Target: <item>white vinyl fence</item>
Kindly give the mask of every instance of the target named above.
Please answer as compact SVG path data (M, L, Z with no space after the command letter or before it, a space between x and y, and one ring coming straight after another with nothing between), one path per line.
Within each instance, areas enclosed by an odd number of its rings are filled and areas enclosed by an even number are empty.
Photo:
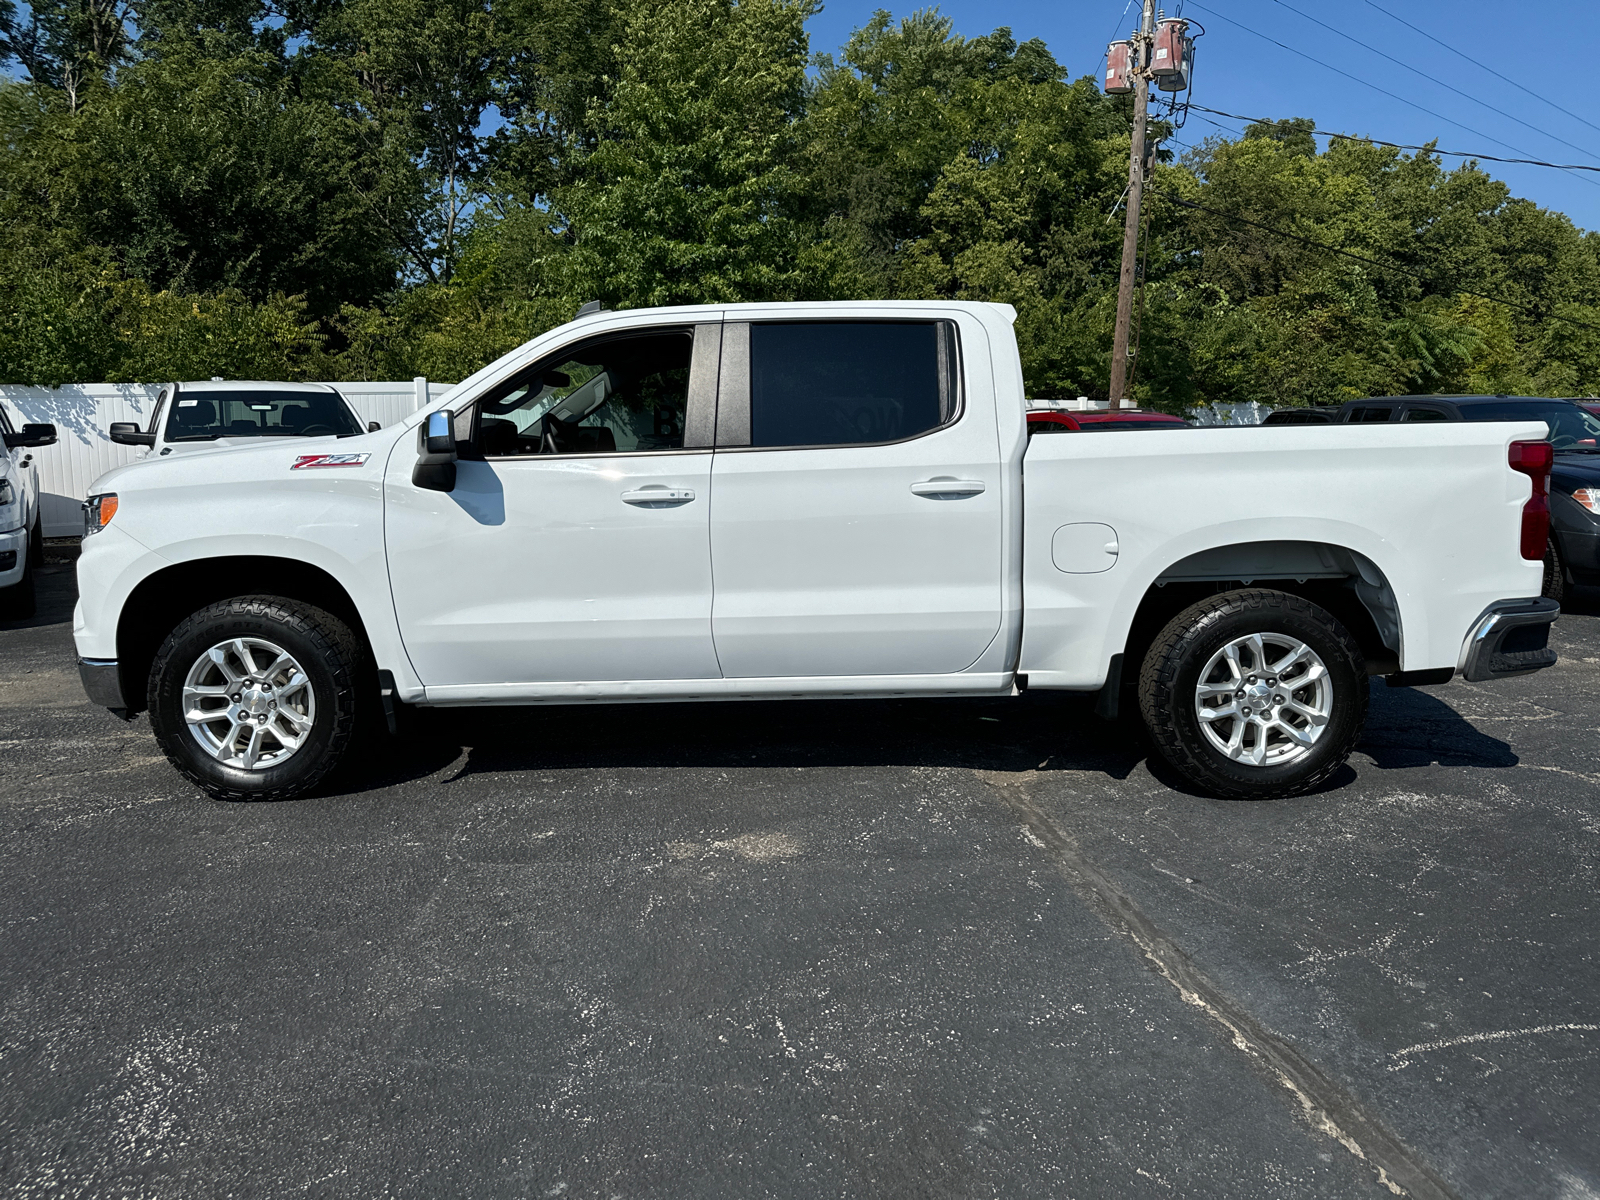
M128 384L70 384L55 388L0 385L0 403L6 407L15 425L30 422L53 423L58 429L57 445L32 450L40 475L44 537L76 536L82 532L81 503L93 481L108 470L135 460L144 450L112 443L107 432L111 423L128 420L146 428L162 385ZM447 392L453 385L432 383L420 377L405 382L341 382L334 385L345 395L364 422L375 420L387 427Z

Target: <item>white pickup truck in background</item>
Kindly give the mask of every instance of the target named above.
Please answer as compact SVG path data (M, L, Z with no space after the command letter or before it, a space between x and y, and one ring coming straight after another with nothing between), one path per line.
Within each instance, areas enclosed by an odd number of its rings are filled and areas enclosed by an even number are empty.
M1542 423L1206 428L1028 437L1022 374L1009 307L975 303L861 303L712 306L594 313L539 337L463 382L428 411L377 432L279 439L147 460L107 473L89 500L74 631L88 695L124 716L145 710L171 763L214 797L286 797L312 787L346 756L361 717L404 705L467 705L827 697L1010 696L1026 688L1098 692L1103 715L1133 694L1158 751L1198 788L1222 797L1275 797L1315 788L1345 761L1366 719L1369 674L1400 684L1519 675L1555 662L1546 640L1558 607L1540 598L1550 452Z
M111 441L123 445L146 447L151 454L164 457L177 452L229 448L271 437L347 436L377 429L377 423L365 424L339 390L327 384L213 380L171 383L160 389L147 431L130 422L113 422L108 432Z

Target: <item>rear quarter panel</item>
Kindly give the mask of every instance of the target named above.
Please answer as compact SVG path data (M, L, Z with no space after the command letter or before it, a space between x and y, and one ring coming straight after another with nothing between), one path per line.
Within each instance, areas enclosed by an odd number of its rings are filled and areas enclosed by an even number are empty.
M1098 432L1032 438L1024 460L1024 631L1020 668L1035 686L1089 689L1103 685L1111 656L1122 651L1134 616L1146 592L1173 563L1202 550L1265 541L1323 542L1365 555L1382 571L1395 595L1401 617L1401 665L1406 671L1456 666L1467 629L1491 601L1539 595L1543 566L1520 558L1520 513L1533 484L1506 466L1509 442L1545 438L1543 422L1406 425L1321 425ZM1113 567L1095 574L1069 574L1052 562L1052 539L1061 525L1097 521L1115 529L1118 552Z

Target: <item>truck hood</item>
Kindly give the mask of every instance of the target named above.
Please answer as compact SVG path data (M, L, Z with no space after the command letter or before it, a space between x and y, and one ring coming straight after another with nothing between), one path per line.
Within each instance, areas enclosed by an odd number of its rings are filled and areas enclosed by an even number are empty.
M302 471L294 464L312 456L367 456L363 463L347 468L353 471L376 464L380 468L401 429L397 424L375 432L341 438L336 436L220 439L206 442L169 444L172 453L162 454L159 449L136 461L110 470L90 484L90 494L186 484L190 482L237 483L287 478Z

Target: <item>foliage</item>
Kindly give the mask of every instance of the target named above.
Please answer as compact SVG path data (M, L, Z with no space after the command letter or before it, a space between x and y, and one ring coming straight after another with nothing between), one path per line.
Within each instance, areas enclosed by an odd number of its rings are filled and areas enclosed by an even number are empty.
M0 43L22 80L0 85L0 377L29 382L223 376L460 378L598 298L615 307L800 298L942 297L1011 304L1032 395L1105 395L1128 146L1129 102L1066 75L1042 42L1017 43L1007 28L966 39L937 10L875 15L836 53L810 56L804 26L816 0L126 0L56 0L25 8L0 0ZM1309 120L1288 117L1160 159L1147 200L1134 395L1158 408L1252 400L1276 406L1407 391L1600 392L1600 236L1519 198L1481 169L1340 137L1320 145Z

